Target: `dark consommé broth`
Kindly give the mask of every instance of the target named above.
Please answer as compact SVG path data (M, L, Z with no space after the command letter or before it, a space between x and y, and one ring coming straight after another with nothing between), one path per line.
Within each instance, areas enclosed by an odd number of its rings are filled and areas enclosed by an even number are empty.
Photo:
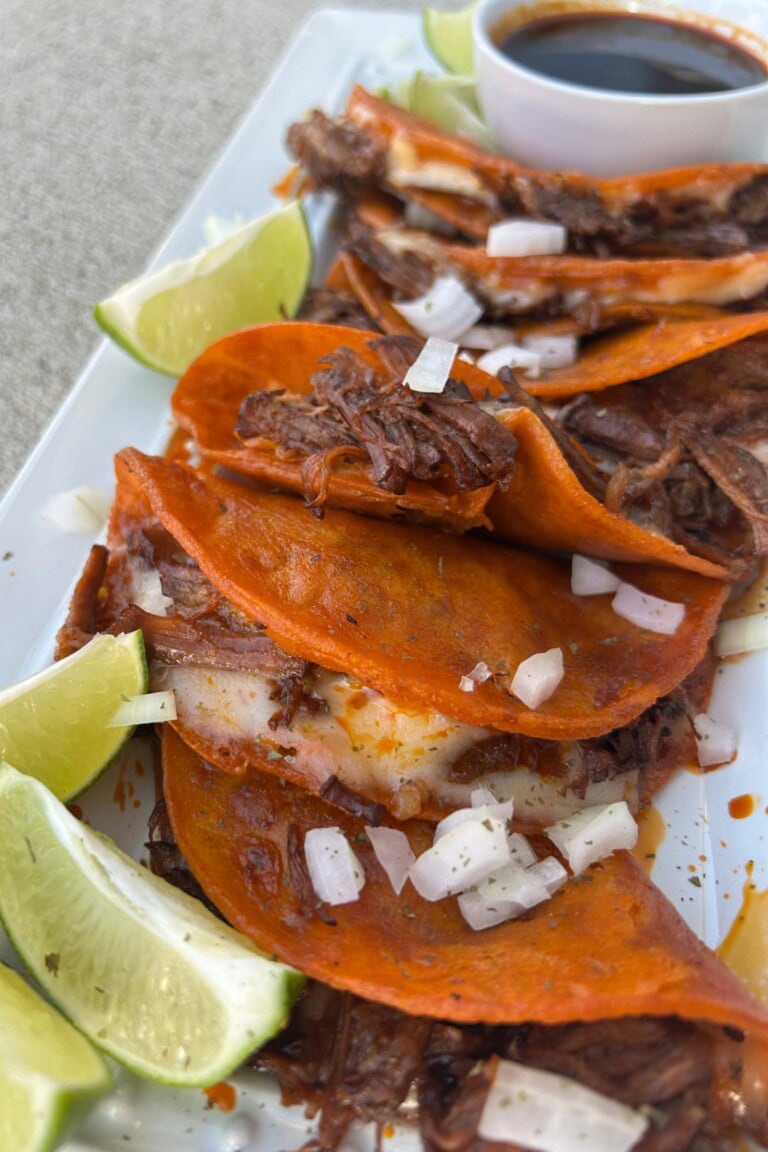
M758 58L741 46L701 27L647 15L618 13L568 13L532 21L496 36L497 48L512 61L558 81L605 90L651 95L686 95L722 92L757 85L768 80L768 69Z

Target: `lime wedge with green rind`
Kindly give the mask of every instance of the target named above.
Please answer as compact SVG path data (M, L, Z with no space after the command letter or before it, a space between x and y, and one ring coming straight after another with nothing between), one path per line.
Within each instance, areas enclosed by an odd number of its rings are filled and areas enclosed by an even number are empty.
M115 636L106 634L95 637L80 650L30 678L0 692L0 756L20 770L42 780L61 800L69 800L85 789L111 761L133 731L132 727L109 727L109 722L123 699L146 692L149 679L142 633L135 631Z
M427 45L435 59L449 72L462 75L471 76L474 72L474 58L472 34L472 23L475 9L477 5L473 3L457 11L447 11L427 6L423 11L422 20L423 32Z
M495 147L494 140L482 120L474 82L468 77L451 75L445 76L433 76L419 70L412 77L407 97L409 110L447 132L468 138L481 147L491 149Z
M95 318L102 329L135 358L156 370L172 376L179 376L210 343L230 332L252 324L294 317L300 306L312 274L315 253L307 221L301 202L296 201L244 224L220 242L204 248L190 259L175 262L126 284L95 307Z
M91 1104L110 1087L111 1078L106 1064L90 1043L62 1016L33 990L17 972L0 963L0 1147L7 1152L50 1152L78 1121Z
M99 1047L139 1075L158 1082L182 1086L209 1085L224 1078L281 1028L304 981L300 973L261 954L250 942L214 916L201 903L147 871L101 835L79 822L41 783L6 764L0 766L0 917L16 950L35 979L75 1026Z

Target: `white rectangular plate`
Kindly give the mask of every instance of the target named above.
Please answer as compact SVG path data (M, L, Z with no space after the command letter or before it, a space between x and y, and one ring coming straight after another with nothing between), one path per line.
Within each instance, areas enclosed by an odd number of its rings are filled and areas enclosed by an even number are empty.
M92 540L64 533L41 515L53 494L85 483L111 492L113 454L128 443L148 452L162 451L170 430L168 403L173 383L141 366L106 341L93 358L0 507L0 686L18 681L51 661L55 634ZM283 143L286 128L313 106L339 110L353 82L376 86L432 64L421 41L419 15L321 10L307 23L154 260L153 266L194 253L205 241L205 221L247 219L274 206L269 190L288 165ZM755 886L765 888L768 869L766 799L768 791L761 782L761 762L768 735L768 654L761 652L720 669L712 712L739 730L740 750L736 764L706 775L681 771L656 806L667 828L654 865L654 877L692 927L712 947L722 939L739 909L749 861ZM116 1152L127 1147L143 1152L246 1152L298 1148L307 1138L308 1126L299 1109L281 1109L275 1086L262 1077L238 1078L236 1110L227 1115L210 1106L202 1091L159 1089L120 1073L115 1090L98 1107L62 1152ZM146 781L128 761L111 769L83 803L90 821L140 856L152 799ZM318 199L309 210L321 268L333 243L328 202ZM728 815L728 800L745 792L755 796L755 815L739 822ZM418 1144L412 1132L400 1130L384 1144L400 1151ZM345 1147L351 1152L371 1148L369 1131L352 1131ZM0 956L11 957L7 943L0 938Z

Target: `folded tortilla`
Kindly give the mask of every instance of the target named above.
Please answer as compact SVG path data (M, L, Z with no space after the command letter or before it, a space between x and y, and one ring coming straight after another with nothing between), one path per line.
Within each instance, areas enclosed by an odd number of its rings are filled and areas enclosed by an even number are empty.
M667 537L612 512L586 489L545 420L530 408L511 404L496 415L518 442L513 477L502 486L494 484L469 492L457 491L448 484L411 480L401 496L376 485L369 462L335 453L327 474L326 503L376 516L425 520L460 532L480 526L492 529L501 539L542 548L582 552L606 559L672 565L711 576L728 577L726 566L694 553ZM234 434L242 403L250 394L279 388L299 397L312 393L311 377L325 357L342 347L350 348L374 368L383 369L366 332L329 325L285 322L246 329L216 342L200 356L181 379L171 400L176 420L192 437L203 458L257 479L261 483L301 494L304 490L301 455L279 451L270 440L245 443ZM451 372L478 400L503 394L501 383L458 358Z
M578 597L570 589L570 560L520 551L484 540L466 540L419 526L364 517L331 508L320 521L295 498L253 489L218 476L204 478L177 463L126 449L117 456L118 481L133 489L133 515L142 503L196 562L214 588L251 620L260 622L268 636L289 654L350 676L397 702L435 710L463 723L547 739L568 740L600 735L630 722L694 670L706 654L729 585L688 571L645 565L616 567L618 575L652 596L686 606L676 633L664 636L635 626L613 612L609 596ZM537 709L528 708L510 692L510 678L524 659L553 648L562 649L565 675L554 694ZM465 690L463 679L481 662L493 673L473 691ZM119 511L112 530L120 534Z
M535 831L585 805L625 800L633 812L656 793L676 768L697 758L690 717L706 709L715 666L710 650L693 672L626 726L589 739L543 740L455 719L399 687L392 696L350 673L287 652L273 641L258 622L238 609L207 577L181 544L160 522L130 473L122 467L106 546L95 545L73 594L69 614L59 634L58 657L67 656L96 632L143 630L152 689L173 689L177 714L173 724L188 744L221 769L238 774L252 769L280 775L307 790L338 801L354 796L361 806L386 809L399 819L418 817L435 820L470 802L472 790L481 786L516 804L516 829ZM413 639L400 636L409 657Z
M740 1029L768 1040L768 1012L721 962L698 940L632 857L622 851L607 858L520 919L478 933L467 926L452 898L427 903L409 885L398 897L376 860L364 830L365 821L277 780L254 773L234 778L204 763L167 727L163 737L163 790L174 835L193 874L226 919L266 951L323 982L414 1014L455 1021L492 1023L589 1021L643 1015L670 1015ZM319 906L302 853L307 830L336 825L347 836L364 870L366 882L357 901L331 908ZM413 820L400 825L417 855L432 843L433 827Z

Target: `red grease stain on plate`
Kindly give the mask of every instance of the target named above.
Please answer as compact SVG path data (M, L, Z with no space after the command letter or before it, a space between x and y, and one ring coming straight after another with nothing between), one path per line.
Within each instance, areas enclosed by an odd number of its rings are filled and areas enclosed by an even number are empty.
M222 1112L227 1113L233 1111L236 1105L237 1099L236 1090L234 1086L226 1082L220 1082L204 1089L204 1092L209 1102L208 1107L216 1107Z

